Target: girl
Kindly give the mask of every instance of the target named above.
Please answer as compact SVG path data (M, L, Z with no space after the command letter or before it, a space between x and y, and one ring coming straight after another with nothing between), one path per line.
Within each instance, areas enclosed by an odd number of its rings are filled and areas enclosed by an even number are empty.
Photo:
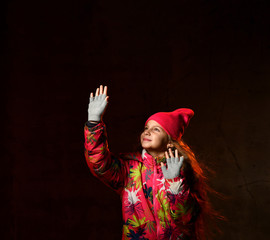
M121 197L122 204L123 224L122 239L204 239L203 216L205 212L211 213L211 208L208 202L206 193L207 189L202 171L193 153L181 138L194 113L191 109L181 108L171 112L160 112L153 115L148 118L140 138L142 151L133 153L115 155L109 151L105 124L102 119L108 103L107 88L101 85L96 90L95 98L91 92L88 113L88 121L84 127L85 139L85 157L92 174L118 193Z

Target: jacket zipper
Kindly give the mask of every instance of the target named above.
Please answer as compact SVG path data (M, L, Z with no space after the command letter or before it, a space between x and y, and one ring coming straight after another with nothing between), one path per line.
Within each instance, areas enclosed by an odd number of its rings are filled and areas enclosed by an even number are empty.
M154 192L153 201L154 209L154 213L156 220L157 228L157 232L156 234L158 240L159 226L159 222L158 215L156 211L156 206L155 201L156 203L155 199L156 201L156 175L157 173L156 162L155 158L153 158L154 160L154 169L153 184L153 194Z

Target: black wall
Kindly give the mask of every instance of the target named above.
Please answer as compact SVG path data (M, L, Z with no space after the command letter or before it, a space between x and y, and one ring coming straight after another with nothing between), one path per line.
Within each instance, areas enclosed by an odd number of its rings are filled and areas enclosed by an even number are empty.
M110 150L115 153L133 151L144 122L151 114L161 111L170 111L183 107L193 108L195 115L183 137L202 162L217 173L209 178L212 187L227 196L227 200L213 199L213 203L229 220L221 225L223 233L218 239L247 240L269 239L270 190L269 127L270 44L268 1L209 1L116 1L57 0L51 1L3 1L3 37L2 52L3 80L1 85L2 109L2 131L1 202L1 239L121 239L121 207L119 197L90 174L85 161L83 151L83 128L86 121L89 96L101 84L108 86L109 104L104 117L108 132Z

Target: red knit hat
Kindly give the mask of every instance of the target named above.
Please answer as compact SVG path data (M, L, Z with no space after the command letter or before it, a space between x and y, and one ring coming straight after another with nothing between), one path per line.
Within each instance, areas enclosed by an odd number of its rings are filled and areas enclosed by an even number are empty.
M162 127L167 133L169 135L174 139L178 140L181 139L182 135L184 134L184 130L188 125L190 120L193 116L194 114L193 110L186 108L180 108L172 112L160 112L156 113L149 117L145 123L145 125L146 125L148 121L153 120L160 124Z

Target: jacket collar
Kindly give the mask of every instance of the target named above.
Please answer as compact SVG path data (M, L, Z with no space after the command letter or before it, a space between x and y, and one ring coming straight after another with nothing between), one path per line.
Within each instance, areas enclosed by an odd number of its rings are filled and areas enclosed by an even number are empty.
M147 158L146 154L149 155L145 149L143 149L142 152L142 158L143 160L146 156Z
M164 162L164 163L166 162L166 158L165 156L161 159L159 159L155 157L154 157L148 153L144 148L142 151L142 159L145 164L150 165L154 165L155 162L159 165L160 162Z

